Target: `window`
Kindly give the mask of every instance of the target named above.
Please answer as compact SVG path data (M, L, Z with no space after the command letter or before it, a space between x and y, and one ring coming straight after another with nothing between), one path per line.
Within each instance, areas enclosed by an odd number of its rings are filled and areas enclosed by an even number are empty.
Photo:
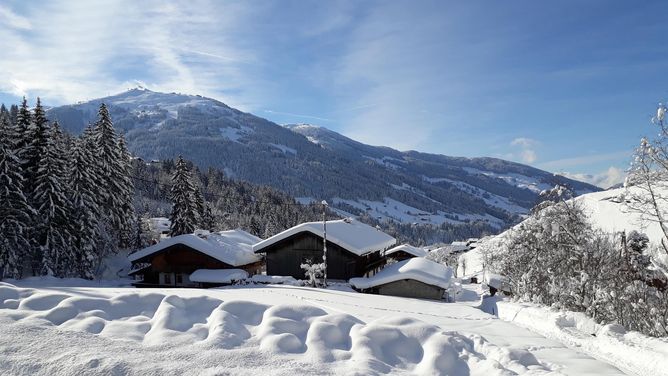
M183 282L183 275L179 273L180 274L176 274L176 284L182 284Z
M171 274L169 273L163 273L163 278L164 284L169 285L173 284L172 283L171 278Z

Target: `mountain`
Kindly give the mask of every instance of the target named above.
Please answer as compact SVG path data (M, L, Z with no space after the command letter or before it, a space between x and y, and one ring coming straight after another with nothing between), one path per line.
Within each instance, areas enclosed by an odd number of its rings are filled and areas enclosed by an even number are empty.
M597 187L524 165L495 158L472 158L452 157L366 145L322 127L303 124L281 126L252 114L242 112L211 98L173 93L161 93L139 88L113 96L49 109L47 113L50 119L59 121L64 128L73 133L80 133L87 123L94 122L100 102L106 103L116 126L124 133L131 151L143 159L167 159L183 155L201 168L216 167L224 170L227 176L274 187L299 198L302 202L327 199L333 209L344 215L366 216L382 222L389 220L405 224L464 224L473 221L482 221L495 228L503 228L517 221L536 201L539 192L556 184L567 184L578 194L599 191Z

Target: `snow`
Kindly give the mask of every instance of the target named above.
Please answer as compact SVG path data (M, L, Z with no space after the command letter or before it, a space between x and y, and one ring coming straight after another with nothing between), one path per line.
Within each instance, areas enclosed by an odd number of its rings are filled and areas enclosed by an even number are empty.
M372 161L373 161L378 164L390 169L397 170L403 168L404 168L401 164L397 164L396 162L403 163L405 163L405 161L401 159L399 159L392 157L385 156L381 158L376 158L368 156L364 156L362 157ZM395 163L392 162L394 161Z
M166 239L157 244L151 246L138 251L128 256L128 258L131 262L135 262L141 259L177 244L182 244L214 258L231 266L238 266L245 265L260 261L260 257L252 252L252 245L262 239L242 230L237 229L202 235L201 237L194 234L186 234Z
M475 186L467 183L446 178L434 178L423 176L423 180L432 183L446 182L453 185L462 191L472 194L482 200L487 204L515 214L526 214L529 210L513 202L508 198L490 192Z
M352 286L359 289L366 289L377 286L406 279L416 280L423 283L440 287L444 289L449 288L451 284L452 272L451 268L427 259L421 258L412 258L403 261L388 265L376 274L370 277L353 278L349 281Z
M294 277L290 276L263 275L257 274L259 275L254 275L248 280L253 283L272 284L286 284L297 285L298 283Z
M190 281L202 283L224 283L228 284L237 281L245 280L249 276L246 271L239 269L198 269L189 276Z
M623 375L616 368L552 340L496 318L466 304L435 302L341 291L287 286L250 287L246 286L212 289L58 288L27 288L0 282L0 370L5 374L24 375L114 374L173 374L196 375L243 374L292 375L296 374L339 375L419 374L424 375ZM662 365L649 374L656 374L666 368Z
M375 228L360 222L354 219L346 219L342 220L327 221L327 240L355 254L360 256L371 252L384 250L392 246L396 243L396 239L385 233ZM261 252L265 248L282 240L299 233L305 232L309 232L323 238L323 222L308 222L293 227L258 243L253 246L254 253Z
M297 155L297 150L284 145L272 143L269 143L269 145L280 150L281 151L285 154L288 154Z
M240 139L254 132L252 128L246 126L240 125L239 128L227 127L220 128L219 130L222 136L223 137L233 142L240 143Z
M651 222L643 219L640 213L630 210L621 199L625 192L625 188L619 188L599 192L591 193L577 197L576 200L584 205L585 212L589 215L592 223L599 228L607 232L612 233L624 231L628 232L632 230L643 232L647 235L652 243L658 244L663 234L657 222ZM640 192L635 187L628 188L633 192Z
M296 196L295 201L303 205L308 205L312 203L316 203L318 202L317 199L316 199L312 197L297 197Z
M521 188L527 189L535 193L539 193L544 190L553 188L553 186L543 182L533 177L515 173L511 173L501 174L493 172L479 170L474 168L465 167L462 169L471 175L483 175L505 181L507 184Z
M668 374L668 343L666 339L648 337L636 332L627 332L617 324L601 325L582 313L552 310L546 307L524 303L517 303L499 300L496 304L498 315L503 320L515 323L542 335L580 349L591 355L608 362L633 375L651 375Z
M170 231L171 223L171 222L168 218L162 217L156 217L152 218L149 218L149 225L151 230L159 233L167 231L167 232Z
M477 214L446 213L442 211L432 213L418 209L386 196L383 201L357 200L344 199L336 197L331 200L334 205L343 203L367 212L368 215L382 221L395 221L403 223L421 223L439 225L444 223L461 224L467 223L467 221L483 221L488 222L491 226L502 227L505 223L500 219L487 214L483 215Z
M489 286L501 291L508 291L506 278L501 275L493 273L486 273L482 281Z
M424 257L428 254L427 253L424 249L412 246L408 244L403 244L385 251L385 256L390 256L395 253L401 251L402 251L417 257Z

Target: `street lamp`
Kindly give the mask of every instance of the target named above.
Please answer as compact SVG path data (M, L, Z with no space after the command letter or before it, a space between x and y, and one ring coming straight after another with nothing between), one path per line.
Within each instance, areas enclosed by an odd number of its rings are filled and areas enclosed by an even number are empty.
M323 206L323 261L324 269L323 276L323 284L325 288L327 285L327 248L326 241L327 243L326 230L326 213L328 204L324 199L321 203Z

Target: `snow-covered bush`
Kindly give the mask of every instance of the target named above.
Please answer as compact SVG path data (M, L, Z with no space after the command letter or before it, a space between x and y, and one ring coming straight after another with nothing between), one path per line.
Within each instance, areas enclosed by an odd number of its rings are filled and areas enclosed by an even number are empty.
M440 248L442 249L435 250L428 253L426 257L429 260L437 262L450 267L453 269L455 279L457 277L457 273L459 260L459 255L456 253L451 251L446 248Z
M647 247L648 241L647 236L633 231L627 235L621 234L608 234L593 229L581 206L574 200L560 199L539 204L529 218L508 233L503 249L493 261L493 268L505 277L516 298L577 312L584 312L600 322L621 324L628 329L655 336L668 336L668 293L665 289L665 276L653 270Z
M316 287L319 283L318 278L323 276L325 267L324 263L314 263L309 259L304 262L299 266L305 271L305 275L307 276L312 287Z

